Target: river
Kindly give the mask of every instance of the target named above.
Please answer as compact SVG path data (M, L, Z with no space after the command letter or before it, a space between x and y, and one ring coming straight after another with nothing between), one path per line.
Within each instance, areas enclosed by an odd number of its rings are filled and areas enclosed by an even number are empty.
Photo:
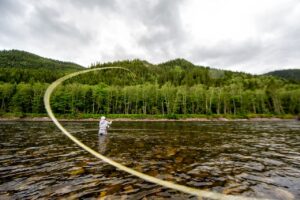
M251 121L239 122L221 122L114 122L107 137L97 137L97 130L98 124L94 122L63 122L64 126L84 143L106 156L127 166L147 174L166 180L192 187L228 194L251 197L277 199L300 199L300 123L295 121L255 122ZM107 199L197 199L196 197L149 183L119 170L88 154L63 135L51 122L7 122L0 123L0 199L95 199L103 197Z

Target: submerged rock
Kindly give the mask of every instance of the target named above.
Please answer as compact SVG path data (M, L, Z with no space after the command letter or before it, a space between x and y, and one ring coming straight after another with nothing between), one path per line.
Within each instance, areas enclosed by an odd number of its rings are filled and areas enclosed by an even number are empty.
M176 154L177 153L177 149L172 147L170 148L168 148L166 154L167 157L170 157Z
M243 193L243 192L248 190L248 186L242 185L236 185L231 187L225 188L223 190L223 194L239 194Z
M69 174L74 176L77 175L83 174L85 172L84 168L80 167L73 167L69 172Z
M176 157L175 159L175 163L181 163L183 160L183 158L181 157Z

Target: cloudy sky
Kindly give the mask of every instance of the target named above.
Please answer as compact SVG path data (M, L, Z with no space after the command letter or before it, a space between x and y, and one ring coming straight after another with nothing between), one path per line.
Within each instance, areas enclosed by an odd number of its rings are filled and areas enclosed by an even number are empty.
M201 0L81 0L0 0L0 49L18 49L28 51L43 56L61 60L72 61L88 67L93 62L103 62L139 58L155 64L176 58L184 58L196 64L217 68L254 73L258 74L277 69L300 68L300 0L294 0Z

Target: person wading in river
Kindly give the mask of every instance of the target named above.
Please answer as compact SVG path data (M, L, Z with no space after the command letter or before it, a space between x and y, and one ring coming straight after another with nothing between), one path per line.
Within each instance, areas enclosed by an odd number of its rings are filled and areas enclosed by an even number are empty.
M99 123L99 135L107 135L107 130L112 123L112 122L107 121L104 116L102 116Z

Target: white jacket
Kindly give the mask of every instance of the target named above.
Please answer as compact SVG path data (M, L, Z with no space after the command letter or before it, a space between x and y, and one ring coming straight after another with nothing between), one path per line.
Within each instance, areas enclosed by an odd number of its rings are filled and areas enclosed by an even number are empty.
M107 129L112 122L110 122L106 120L100 120L99 125L99 134L107 134Z

